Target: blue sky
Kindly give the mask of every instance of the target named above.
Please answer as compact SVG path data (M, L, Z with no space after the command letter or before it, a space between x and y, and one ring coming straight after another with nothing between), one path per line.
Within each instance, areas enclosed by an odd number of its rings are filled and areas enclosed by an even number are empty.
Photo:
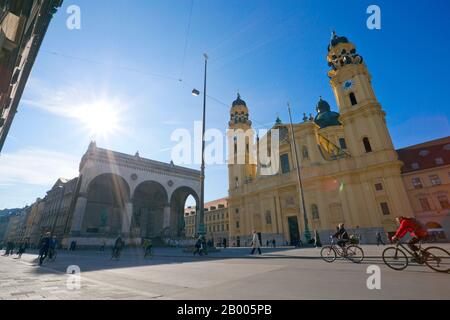
M330 1L194 0L190 21L191 0L96 0L66 0L49 28L0 159L0 208L24 206L43 196L59 176L73 177L77 175L79 161L93 137L79 118L72 114L73 107L96 101L110 103L120 116L120 129L105 137L95 137L98 146L132 154L139 150L140 156L168 162L174 142L170 140L171 133L178 128L193 130L194 122L201 119L202 98L190 95L193 86L202 89L203 53L209 53L208 93L216 99L208 99L207 127L226 130L229 106L239 90L250 110L250 116L257 127L270 127L278 114L282 120L287 121L286 101L291 101L295 121L300 121L303 112L312 113L320 95L337 109L327 76L326 49L332 29L350 39L364 58L373 77L373 85L378 98L387 114L387 121L394 143L397 148L450 134L448 92L450 67L446 60L450 55L450 2L445 0L425 1L377 1L349 0L345 2ZM225 165L206 167L206 201L227 195L227 169ZM382 30L369 30L366 26L366 9L372 3L381 7ZM81 8L81 30L66 29L66 8L73 3Z

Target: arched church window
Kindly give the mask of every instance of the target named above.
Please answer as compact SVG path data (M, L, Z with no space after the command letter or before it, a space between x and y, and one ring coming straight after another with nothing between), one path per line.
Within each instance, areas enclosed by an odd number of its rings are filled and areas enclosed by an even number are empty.
M366 153L368 153L372 152L372 148L370 143L369 138L365 137L364 139L363 137L363 142Z
M237 177L235 177L235 188L239 188L239 178Z
M352 105L353 106L357 104L357 100L355 95L352 91L349 95L350 101Z
M311 208L312 214L312 216L314 220L319 220L320 216L319 218L319 213L318 206L315 204L313 204Z

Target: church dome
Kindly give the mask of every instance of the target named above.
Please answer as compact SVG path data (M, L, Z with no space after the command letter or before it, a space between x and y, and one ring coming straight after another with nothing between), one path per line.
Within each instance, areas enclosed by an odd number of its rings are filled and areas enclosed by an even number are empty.
M314 121L321 129L324 128L331 126L337 126L341 125L340 121L339 120L340 114L336 112L331 111L331 109L330 105L326 101L321 98L320 99L316 107L316 109L318 113L314 120Z
M238 92L237 99L233 102L232 106L234 107L237 106L246 106L246 102L242 100L240 95Z
M318 103L317 102L316 110L318 113L322 113L331 111L331 108L327 101L323 100L320 96L320 99Z
M330 51L332 47L334 47L341 43L349 43L349 41L346 37L342 36L337 36L336 32L334 31L333 30L331 41L330 39L330 44L328 47L328 51Z

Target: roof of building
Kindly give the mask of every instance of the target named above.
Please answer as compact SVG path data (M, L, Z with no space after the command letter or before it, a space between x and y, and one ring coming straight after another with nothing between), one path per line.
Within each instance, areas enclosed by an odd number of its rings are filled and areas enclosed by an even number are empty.
M405 173L450 165L450 136L442 138L411 146L397 150L400 160L404 162L404 166L402 168L402 173Z
M238 92L237 97L237 98L232 104L233 107L238 106L246 106L246 102L242 100L240 95Z
M225 208L228 207L228 197L223 197L225 198L222 198L211 201L205 203L205 209L209 209L208 210L212 207L215 207L217 210L219 207L219 205L223 205ZM195 211L196 210L196 206L194 205L195 206L190 206L186 208L185 209L185 213L190 213Z
M318 113L314 120L317 125L321 128L325 128L331 126L338 126L342 124L339 121L339 113L332 111L330 106L327 101L324 100L320 97L319 101L316 107L316 109Z
M334 31L333 31L329 46L328 47L328 51L330 51L332 47L334 47L341 43L349 43L349 41L346 37L342 36L337 36L336 32Z
M197 180L201 171L176 165L172 161L168 163L158 161L144 158L139 156L139 154L131 155L98 147L94 141L90 143L87 151L83 157L80 164L80 172L87 161L87 160L102 161L119 165L125 165L130 167L143 168L150 168L156 170L169 171L175 174L181 174L187 177L189 176Z

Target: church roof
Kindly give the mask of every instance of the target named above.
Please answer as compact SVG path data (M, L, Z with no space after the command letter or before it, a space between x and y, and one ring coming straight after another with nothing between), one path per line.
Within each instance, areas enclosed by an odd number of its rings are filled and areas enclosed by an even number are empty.
M400 160L405 164L402 168L402 173L404 173L450 165L450 136L447 137L412 146L397 150ZM442 161L436 159L442 159Z
M337 126L341 125L340 121L339 120L339 113L331 111L331 108L327 101L326 101L321 98L320 99L316 107L316 109L318 113L314 120L315 123L321 128L325 128L331 126Z
M237 97L238 98L234 101L232 105L233 107L238 106L246 106L246 102L242 100L240 95L238 92Z
M328 47L328 51L330 51L332 47L334 47L341 43L349 43L349 41L346 37L342 36L338 36L335 31L333 31L329 46Z

